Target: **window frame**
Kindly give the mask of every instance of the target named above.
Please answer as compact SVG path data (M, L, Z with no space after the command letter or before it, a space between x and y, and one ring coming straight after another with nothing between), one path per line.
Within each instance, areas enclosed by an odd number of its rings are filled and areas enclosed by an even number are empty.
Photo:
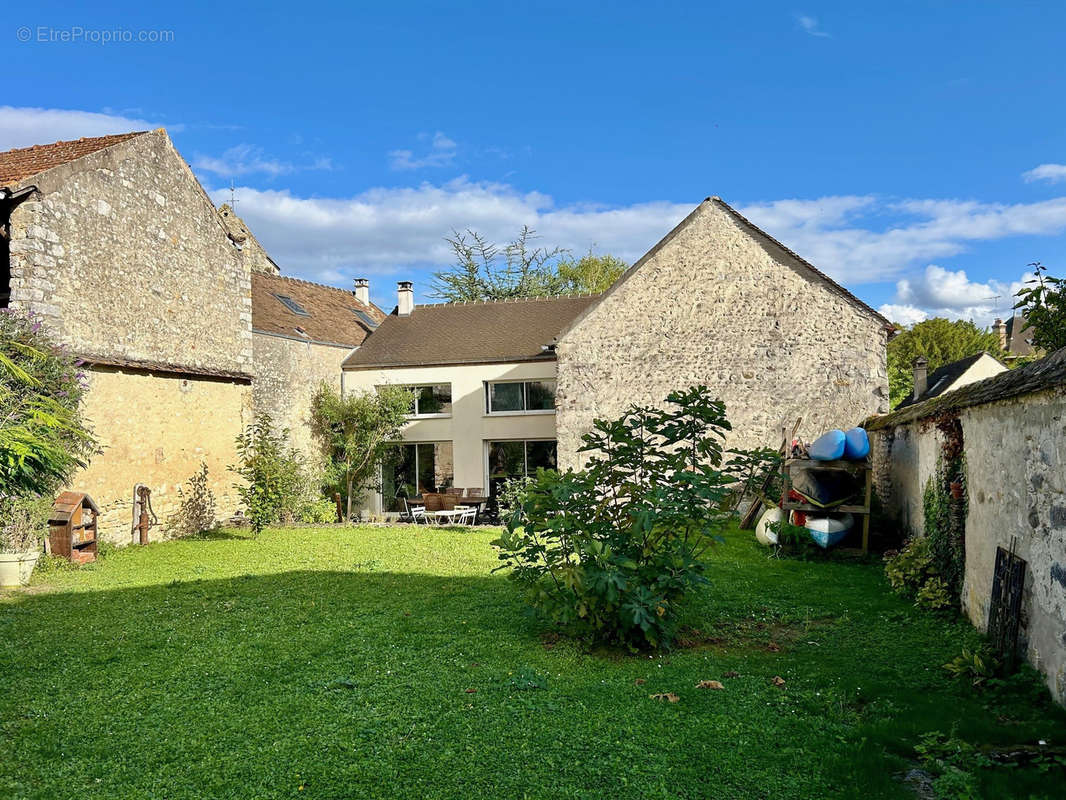
M557 386L557 378L529 378L525 379L505 380L484 380L484 415L493 417L539 415L556 414L556 406L549 409L529 409L529 394L528 383L544 383L549 382ZM492 386L499 384L522 384L522 398L523 410L492 411ZM556 396L553 392L553 403Z
M529 466L529 444L534 443L540 443L549 442L555 444L555 451L556 469L558 469L558 438L530 437L513 439L503 438L483 439L483 474L485 491L491 494L492 490L492 479L490 457L493 444L508 443L519 443L523 445L523 477L528 477L530 473Z
M311 313L306 310L299 302L289 295L273 294L272 296L290 312L298 316L306 317L310 317ZM291 302L292 306L289 305Z
M435 413L419 413L418 408L419 398L419 394L417 390L425 388L440 387L447 387L450 399L449 404L454 411L454 402L451 382L437 382L435 383L401 384L383 384L376 387L377 391L386 386L394 386L415 392L415 401L414 412L407 415L407 419L411 420L452 418L453 411Z

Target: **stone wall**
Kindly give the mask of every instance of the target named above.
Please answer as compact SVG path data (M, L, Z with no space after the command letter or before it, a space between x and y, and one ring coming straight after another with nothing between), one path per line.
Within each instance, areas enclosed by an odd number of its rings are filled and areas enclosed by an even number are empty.
M660 405L669 391L704 382L725 402L733 431L730 446L779 446L781 428L803 416L802 434L811 438L829 428L855 425L872 413L887 410L886 330L883 322L842 295L787 254L758 239L727 211L708 200L678 230L640 263L561 338L557 345L558 371L557 423L561 466L575 465L580 435L590 429L593 418L617 416L631 402Z
M250 372L252 355L250 270L226 234L213 205L162 130L136 137L42 173L23 183L37 185L39 193L18 206L10 215L12 306L30 309L42 317L51 334L78 353L233 372Z
M118 543L129 542L134 484L142 481L151 487L156 510L162 518L174 505L177 486L189 479L203 458L208 464L221 515L232 515L237 503L226 467L235 462L234 439L250 418L252 352L250 267L224 230L211 202L162 129L135 137L23 180L39 190L13 210L10 219L11 306L37 313L50 334L76 354L121 368L95 367L85 407L104 449L68 487L88 491L104 511L102 535Z
M1031 663L1043 672L1056 701L1066 705L1066 391L1058 389L959 410L965 456L968 509L965 537L966 564L962 607L976 627L986 630L997 547L1009 548L1012 537L1017 537L1017 552L1028 564L1023 599L1021 645ZM922 533L922 493L929 477L935 471L942 437L930 420L918 420L872 432L873 456L879 492L886 512L914 533Z
M255 415L269 415L277 428L288 428L290 432L290 443L312 458L317 458L317 452L311 437L308 423L311 397L321 382L325 381L339 392L341 387L341 363L351 352L351 348L313 343L255 331L253 335L253 346L255 359L253 391Z
M251 386L231 381L146 372L96 368L88 372L90 384L83 410L98 436L102 452L71 481L70 488L90 494L101 508L100 533L103 539L121 545L131 542L133 486L142 482L152 489L152 505L162 524L178 507L177 491L199 468L201 461L207 464L219 520L234 514L240 502L233 487L235 476L226 468L237 461L234 438L243 425L251 422ZM162 526L151 529L152 540L162 537Z

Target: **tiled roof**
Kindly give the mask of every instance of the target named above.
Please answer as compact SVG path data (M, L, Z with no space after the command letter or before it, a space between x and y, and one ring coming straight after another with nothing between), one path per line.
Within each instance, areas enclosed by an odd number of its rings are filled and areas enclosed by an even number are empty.
M83 138L72 141L60 141L54 143L10 150L0 153L0 186L11 185L44 171L61 165L143 134L143 131L99 137Z
M377 330L343 363L346 368L365 368L395 366L418 366L539 360L554 358L551 353L544 350L575 317L595 302L599 297L586 295L487 302L418 305L409 316L389 315Z
M864 423L866 430L877 430L960 410L969 407L1007 400L1033 393L1055 389L1066 390L1066 348L1062 348L1045 358L965 386L940 396L902 408L889 414L871 418Z
M953 383L986 354L984 351L978 353L940 367L929 374L927 380L927 390L917 399L913 398L913 394L898 405L896 410L940 395L948 391ZM989 358L995 358L989 354Z
M353 292L297 279L257 272L252 274L252 330L323 343L337 344L354 347L360 345L375 326L364 321L356 312L361 312L374 323L379 323L386 315L373 304L365 305L357 300ZM289 298L293 305L288 305L278 297ZM303 310L307 314L299 314L293 307Z

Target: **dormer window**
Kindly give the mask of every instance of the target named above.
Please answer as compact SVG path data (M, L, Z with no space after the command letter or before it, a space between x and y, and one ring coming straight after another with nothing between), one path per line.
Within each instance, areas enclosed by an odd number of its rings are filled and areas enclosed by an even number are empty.
M298 303L289 296L276 294L272 295L287 308L291 312L301 316L310 316L310 314Z

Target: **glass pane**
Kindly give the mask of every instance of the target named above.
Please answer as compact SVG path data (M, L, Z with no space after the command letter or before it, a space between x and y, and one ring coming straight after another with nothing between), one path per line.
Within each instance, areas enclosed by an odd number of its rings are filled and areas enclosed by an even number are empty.
M513 411L524 411L523 394L523 383L492 383L490 387L490 412Z
M417 475L418 479L419 493L436 491L438 487L435 469L435 445L431 443L421 443L417 445L418 465Z
M383 505L386 511L402 511L404 507L402 497L414 498L417 492L414 479L415 473L415 445L398 445L389 449L382 466L382 493Z
M527 406L528 410L550 410L555 408L555 401L556 381L532 381L527 384Z
M515 442L489 442L489 462L490 492L491 496L495 496L500 486L507 478L522 476L524 472L525 455L523 441Z
M451 384L438 385L419 387L415 390L418 396L417 409L417 414L451 414Z
M433 449L432 456L433 464L432 468L434 484L439 491L454 485L453 450L451 442L438 442L431 445ZM420 471L422 468L421 462L422 456L420 451Z
M557 443L553 441L531 441L527 443L527 456L528 474L534 475L538 468L551 469L557 469Z

